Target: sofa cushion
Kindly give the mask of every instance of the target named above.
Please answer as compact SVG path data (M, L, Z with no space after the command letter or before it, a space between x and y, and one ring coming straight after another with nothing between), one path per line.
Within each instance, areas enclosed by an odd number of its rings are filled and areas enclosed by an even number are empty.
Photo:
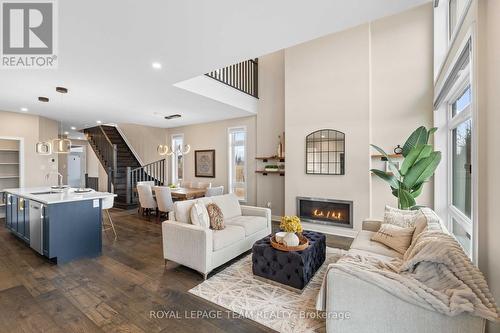
M352 249L352 248L347 252L350 254L354 255L358 255L362 257L370 257L375 258L384 262L389 262L395 258L393 257L384 255L371 252L363 250L356 249Z
M224 217L224 216L221 210L217 204L213 203L211 203L206 207L210 221L210 228L216 230L221 230L225 228Z
M371 237L376 233L369 231L361 230L357 236L354 240L351 245L351 249L354 249L366 251L394 258L403 258L402 254L401 254L394 250L380 243L371 240Z
M231 193L232 194L228 194L219 196L210 197L212 201L218 205L221 209L225 219L229 219L234 217L241 216L242 214L240 205L236 195Z
M191 209L190 216L192 224L200 226L204 228L209 228L210 226L210 220L207 209L204 203L200 200L196 200Z
M415 218L419 211L417 210L403 210L391 207L386 204L384 215L384 223L387 223L399 226L404 228L409 227L414 227L415 222Z
M195 201L193 200L188 200L184 201L177 201L174 203L174 207L175 221L183 223L191 223L190 212L191 214L191 209Z
M236 243L245 240L245 229L242 227L234 225L227 225L224 229L220 230L213 230L213 251L219 250Z
M419 234L424 231L427 227L427 219L424 213L420 210L415 219L415 229L413 234L411 243L413 243Z
M395 250L401 254L404 254L412 242L412 238L415 228L411 227L405 228L390 224L383 224L379 230L372 236L371 240L381 243Z
M260 231L266 229L267 225L267 220L265 217L253 216L239 216L229 219L225 220L226 225L236 225L245 228L245 235L248 236Z

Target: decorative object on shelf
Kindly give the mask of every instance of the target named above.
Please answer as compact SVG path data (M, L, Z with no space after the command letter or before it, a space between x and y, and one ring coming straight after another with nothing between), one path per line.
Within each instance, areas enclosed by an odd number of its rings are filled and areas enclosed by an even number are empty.
M282 239L284 245L293 247L299 245L299 238L296 233L301 233L303 230L300 220L297 216L283 216L281 219L280 227L286 234Z
M215 178L215 150L195 150L195 177Z
M264 169L265 171L272 172L278 172L279 170L279 169L278 165L266 165Z
M386 158L390 172L374 169L370 169L373 173L385 181L389 184L393 195L398 198L398 209L412 209L417 208L415 199L421 194L425 183L434 173L441 160L441 151L435 151L432 145L428 144L429 138L438 128L432 128L428 130L425 126L421 126L412 133L403 146L402 156L405 158L400 166L382 149L372 144L371 146L374 148Z
M184 145L183 149L180 146L175 149L171 148L167 145L161 145L161 144L157 146L157 151L159 155L163 156L168 155L166 156L171 156L175 154L182 155L188 154L190 152L191 148L189 144Z
M36 153L40 155L51 155L52 153L52 146L51 142L40 142L36 143Z
M403 149L399 144L394 148L393 152L394 150L394 154L398 154L396 155L402 154L403 150Z
M314 132L306 136L306 174L327 175L345 175L345 134L337 130L323 129Z
M284 156L284 151L283 147L282 138L280 134L278 137L278 142L279 140L277 147L277 153L276 157L279 158L283 158Z

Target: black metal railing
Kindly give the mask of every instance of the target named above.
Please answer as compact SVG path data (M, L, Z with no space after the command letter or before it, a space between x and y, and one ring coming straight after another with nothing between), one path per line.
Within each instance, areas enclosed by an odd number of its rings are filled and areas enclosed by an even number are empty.
M241 62L237 64L231 65L224 68L215 70L205 74L209 77L232 87L256 98L258 98L258 58Z
M127 167L127 203L138 203L138 197L136 189L138 182L145 181L153 181L155 186L160 186L165 185L166 181L165 158L160 160L156 161L134 169Z

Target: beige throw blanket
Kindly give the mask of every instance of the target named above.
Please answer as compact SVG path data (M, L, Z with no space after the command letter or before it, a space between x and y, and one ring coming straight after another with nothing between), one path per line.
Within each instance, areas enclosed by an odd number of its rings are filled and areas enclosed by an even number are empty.
M403 260L395 259L389 262L385 262L373 257L365 257L348 253L336 263L329 266L323 282L323 286L317 300L317 309L325 312L326 288L326 281L329 269L338 269L382 288L393 295L413 304L451 316L467 313L493 321L499 321L499 311L489 290L483 275L471 262L453 236L437 231L428 230L420 234L405 254Z

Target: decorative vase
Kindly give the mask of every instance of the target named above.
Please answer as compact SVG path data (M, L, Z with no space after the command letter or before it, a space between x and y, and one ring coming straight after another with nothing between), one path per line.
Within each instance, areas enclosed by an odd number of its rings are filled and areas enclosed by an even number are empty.
M295 233L291 232L287 232L285 236L283 237L282 241L285 245L290 247L294 247L299 245L299 239L297 235Z
M399 145L396 146L398 147L395 147L393 151L394 151L395 154L402 154L403 150L403 148Z
M282 244L283 242L283 240L284 236L288 233L284 232L278 232L275 234L275 238L277 242Z

